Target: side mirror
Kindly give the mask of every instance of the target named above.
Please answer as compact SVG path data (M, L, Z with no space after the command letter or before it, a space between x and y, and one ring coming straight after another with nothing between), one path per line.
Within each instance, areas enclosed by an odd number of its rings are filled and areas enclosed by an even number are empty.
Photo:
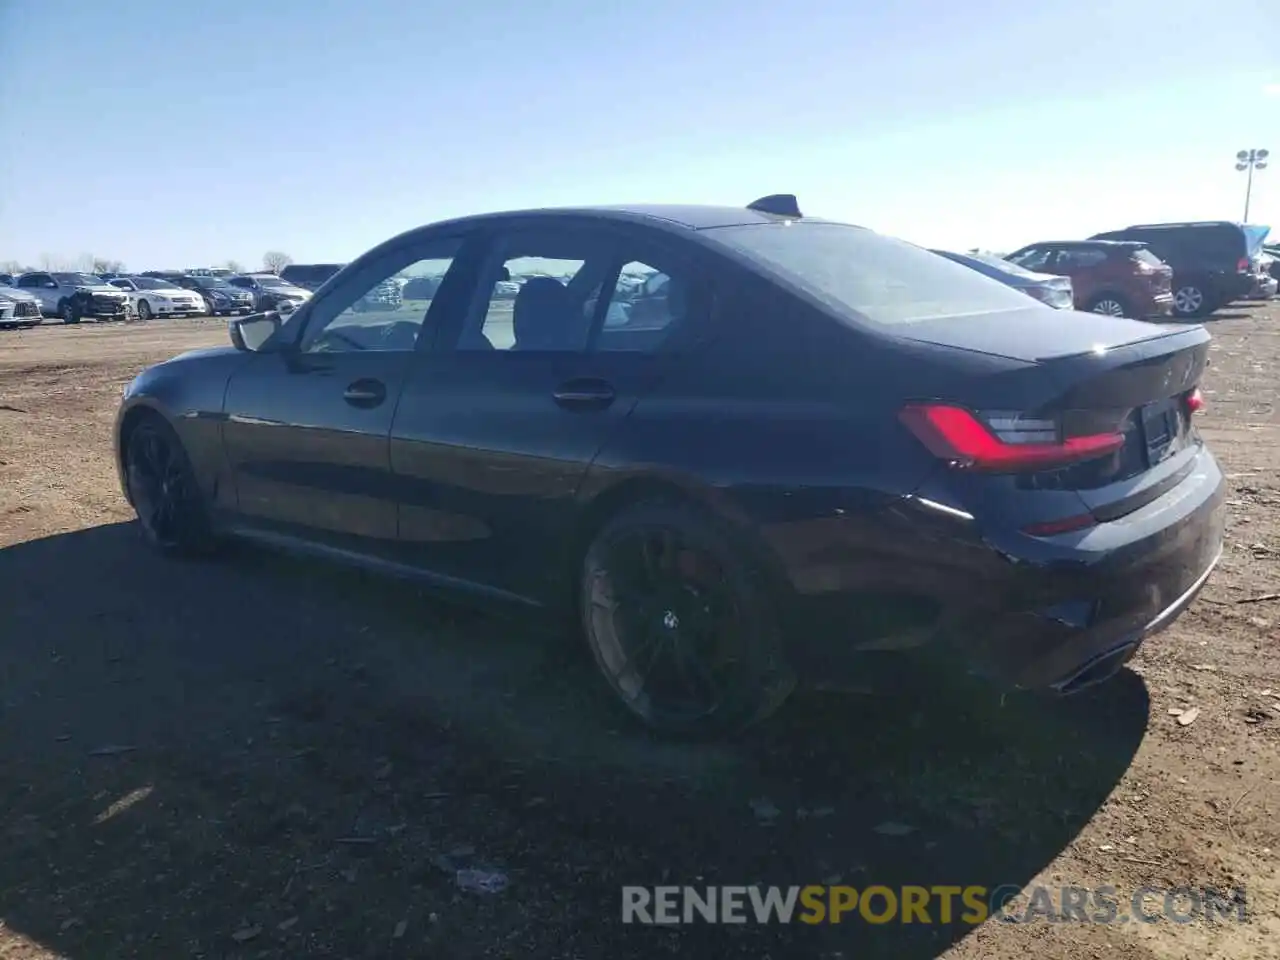
M56 281L49 280L51 281L47 281L42 285L47 289L57 289L58 285Z
M247 352L263 352L262 349L280 329L281 323L279 315L273 312L268 312L231 320L228 325L231 342L239 350Z

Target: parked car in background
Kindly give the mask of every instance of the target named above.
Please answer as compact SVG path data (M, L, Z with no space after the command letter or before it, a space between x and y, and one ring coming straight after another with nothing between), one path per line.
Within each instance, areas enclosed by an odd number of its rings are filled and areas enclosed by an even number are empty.
M1249 296L1254 286L1252 271L1253 254L1262 240L1252 241L1241 224L1227 221L1207 221L1134 225L1093 235L1092 240L1132 241L1141 243L1172 269L1173 313L1180 317L1203 317L1232 302Z
M393 311L399 309L403 301L401 286L391 278L373 286L366 295L356 302L354 309L361 311Z
M1254 280L1254 286L1250 299L1268 300L1275 296L1280 288L1280 282L1275 273L1276 258L1265 252L1261 252L1255 261Z
M41 323L42 317L40 301L32 294L8 285L0 284L0 328L27 328Z
M1171 288L1172 270L1138 242L1093 241L1048 241L1029 245L1007 255L1005 259L1027 270L1069 277L1072 283L1076 308L1080 310L1136 319L1157 319L1169 316L1173 309Z
M287 311L296 308L310 298L311 292L288 282L273 274L265 273L237 275L228 279L228 283L252 294L254 298L254 308L258 311L283 309Z
M744 207L667 206L530 211L456 219L407 232L361 256L286 320L272 311L230 323L231 346L185 354L144 371L124 390L113 436L120 478L145 540L163 554L206 553L223 535L244 537L422 579L498 603L575 615L605 682L635 717L666 733L694 735L743 726L771 712L804 676L831 679L842 667L866 682L886 656L906 667L925 657L1018 687L1074 694L1108 678L1192 602L1222 555L1226 481L1195 426L1211 338L1203 325L1161 326L1090 313L1063 315L976 271L862 227L803 219L793 197L771 196ZM366 314L352 308L379 282L427 269L445 278L428 309ZM643 329L603 327L606 309L585 310L586 301L613 302L630 267L643 265L644 317ZM525 275L531 261L556 270L524 281L513 304L493 295L504 274Z
M282 268L279 274L279 278L298 287L314 292L346 264L332 263L320 264L289 264Z
M1263 249L1265 257L1264 263L1272 277L1280 281L1280 246L1276 245L1266 245Z
M203 298L206 312L213 316L226 316L252 313L255 308L253 294L229 283L227 279L210 275L188 276L183 274L172 281L182 288L193 291Z
M67 324L80 322L83 318L102 319L124 319L128 313L128 298L124 293L91 274L72 272L31 272L17 278L16 286L39 299L42 313L46 316L60 317Z
M931 250L937 255L945 257L1020 291L1056 309L1074 309L1075 302L1072 281L1069 277L1030 271L1010 262L994 256L979 254L969 254L940 250Z
M187 275L195 276L228 278L236 273L228 268L215 268L195 268L185 271Z
M0 286L13 286L15 281L14 275L4 273L0 273Z
M154 316L198 316L205 312L204 299L197 293L178 286L172 281L142 276L120 277L109 280L109 284L123 291L128 295L131 308L140 320L148 320Z
M437 277L411 277L401 288L402 298L406 300L430 300L434 295L440 284L441 278Z

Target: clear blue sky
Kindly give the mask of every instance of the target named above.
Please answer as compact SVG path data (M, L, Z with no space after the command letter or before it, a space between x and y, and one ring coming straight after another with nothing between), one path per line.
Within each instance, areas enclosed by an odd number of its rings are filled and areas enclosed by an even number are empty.
M1280 148L1280 25L1272 5L1194 0L1076 0L1072 3L814 0L663 0L615 5L604 0L226 0L202 4L192 0L0 0L0 260L96 256L122 260L132 269L186 267L234 259L257 267L266 249L284 250L299 261L348 259L402 229L452 215L515 207L630 201L745 203L764 192L796 192L805 210L934 245L1007 249L1037 239L1079 236L1137 220L1241 217L1245 176L1233 170L1233 153L1244 147ZM1259 174L1251 220L1280 221L1279 168Z

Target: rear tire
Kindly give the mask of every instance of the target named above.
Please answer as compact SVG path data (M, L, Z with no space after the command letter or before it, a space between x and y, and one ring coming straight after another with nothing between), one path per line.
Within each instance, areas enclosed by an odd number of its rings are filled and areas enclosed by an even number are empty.
M213 552L217 545L210 520L208 508L200 489L195 471L177 434L158 414L147 414L144 419L134 425L125 439L124 450L126 481L144 539L155 551L168 556L202 556Z
M1175 285L1174 292L1174 315L1181 317L1202 317L1212 313L1216 306L1211 294L1206 285L1199 281L1187 281Z
M1131 317L1131 312L1126 301L1119 296L1107 293L1096 296L1089 304L1088 311L1114 317Z
M750 560L751 554L723 524L704 511L686 505L649 502L626 507L601 529L583 557L578 607L583 630L599 670L619 702L650 729L665 736L693 738L736 732L773 713L795 687L794 675L781 658L781 634L773 591L763 570Z

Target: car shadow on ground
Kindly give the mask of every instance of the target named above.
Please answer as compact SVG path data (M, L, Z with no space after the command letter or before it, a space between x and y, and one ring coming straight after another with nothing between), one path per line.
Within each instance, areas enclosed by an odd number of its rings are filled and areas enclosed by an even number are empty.
M949 687L928 686L894 699L799 694L772 722L733 742L700 745L657 743L617 715L574 644L513 619L467 612L400 584L239 547L219 562L162 561L143 549L132 526L119 523L0 550L3 646L0 650L0 804L7 854L0 866L0 914L8 930L70 958L213 956L275 957L400 955L645 958L681 950L699 956L933 958L974 928L956 912L946 923L935 902L927 923L870 922L855 910L838 924L637 926L621 923L622 885L1025 885L1072 840L1121 778L1143 736L1149 707L1141 680L1127 671L1086 700L1054 705L984 698Z

